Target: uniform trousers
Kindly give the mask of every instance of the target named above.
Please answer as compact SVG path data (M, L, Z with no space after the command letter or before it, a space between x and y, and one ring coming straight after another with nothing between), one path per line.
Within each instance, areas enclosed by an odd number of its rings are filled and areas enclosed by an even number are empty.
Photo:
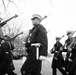
M64 75L68 75L66 72L59 63L60 62L56 59L54 60L55 62L55 67L52 68L52 75L57 75L57 69Z
M24 75L41 75L41 67L42 61L36 59L36 57L32 56L28 56L26 60L22 66L21 69L21 74Z
M69 71L69 75L76 75L76 59L75 57L74 61L73 61Z

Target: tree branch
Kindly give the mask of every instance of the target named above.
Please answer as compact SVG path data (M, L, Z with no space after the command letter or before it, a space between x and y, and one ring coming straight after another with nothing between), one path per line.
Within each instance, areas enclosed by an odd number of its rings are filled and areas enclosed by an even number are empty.
M2 0L3 6L4 4L4 9L7 10L5 5L4 0Z
M50 0L51 4L52 5L53 5L51 0Z
M8 5L10 2L14 4L18 10L19 12L19 9L15 3L13 1L9 0L7 1L9 1Z

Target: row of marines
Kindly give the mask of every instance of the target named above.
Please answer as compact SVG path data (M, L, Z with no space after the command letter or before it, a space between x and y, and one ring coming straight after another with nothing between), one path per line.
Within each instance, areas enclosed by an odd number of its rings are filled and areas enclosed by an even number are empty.
M40 24L42 20L43 20L41 16L37 14L35 14L31 20L32 20L33 28L28 32L32 33L28 36L30 36L30 40L29 38L25 40L28 41L25 44L25 45L27 48L27 53L28 53L26 61L24 63L21 68L21 74L24 75L41 75L41 68L42 60L42 56L46 56L45 57L47 56L48 44L47 36L47 32L45 28L42 24ZM58 37L56 39L56 43L54 45L53 50L52 48L51 53L54 53L54 55L52 63L52 71L53 75L56 75L57 73L56 74L57 70L56 72L57 68L58 68L60 72L64 75L76 75L76 37L73 37L74 32L72 31L68 31L67 33L68 39L66 40L64 45L62 45L60 41L62 39ZM7 36L5 36L5 39L3 43L1 44L0 49L0 73L1 73L0 75L5 75L7 73L9 75L17 75L12 71L14 70L14 66L12 60L12 56L11 52L14 48L11 43L11 42L8 41L9 37ZM40 43L41 44L39 48L39 58L37 61L36 56L36 47L30 45L37 43ZM66 52L67 53L66 56L65 61L62 54L62 52ZM3 65L4 64L6 65Z
M52 73L53 75L57 75L57 69L64 75L76 75L76 37L73 37L73 35L75 32L71 30L67 31L67 38L68 36L67 40L66 40L64 45L62 45L61 41L60 43L61 38L60 37L56 37L56 44L55 42L53 49L52 47L51 53L54 53L54 55L52 63ZM64 58L63 56L63 52L66 52L66 57Z
M27 59L24 63L21 69L21 71L22 75L41 75L41 66L43 58L41 57L45 57L49 55L47 54L48 46L47 32L45 28L42 24L40 24L43 19L42 19L40 15L36 14L32 16L34 17L31 19L33 24L33 28L29 31L30 35L30 38L28 40L30 41L26 42L25 47L26 45L28 54ZM64 45L62 45L60 41L62 39L58 37L56 39L56 43L54 45L53 50L52 48L51 53L54 53L54 55L52 63L52 74L54 75L58 74L56 72L57 67L58 68L60 72L64 75L74 75L76 74L76 70L75 66L76 68L76 62L75 64L76 60L76 37L73 37L73 34L76 32L71 31L67 31L67 34L66 34L68 38L67 40L66 40ZM36 43L40 43L41 45L39 48L39 58L37 61L36 56L36 47L32 46L33 42L34 44ZM62 52L66 52L66 57L64 60L62 53Z
M41 68L42 64L41 66L42 62L42 58L41 60L42 56L47 56L48 44L47 36L47 32L45 28L41 23L40 25L41 21L45 18L43 18L39 15L38 14L34 14L31 20L32 22L33 27L30 31L29 29L29 34L26 39L25 46L27 49L27 53L28 53L26 61L24 63L20 69L21 75L41 75ZM11 47L13 46L11 46L13 41L12 41L10 37L6 36L3 38L0 37L1 41L2 41L3 40L4 42L3 43L1 42L0 53L0 61L1 59L0 64L0 75L6 75L4 74L13 75L18 75L12 70L16 69L14 67L14 65L12 61L12 50L15 49ZM38 49L39 49L39 56L37 60L36 58L36 54L37 56L36 52L36 47L38 47L38 46L35 47L35 43L37 46L37 42L38 44L39 42L40 46ZM6 22L7 24L6 20L4 24L4 22L0 23L1 28Z

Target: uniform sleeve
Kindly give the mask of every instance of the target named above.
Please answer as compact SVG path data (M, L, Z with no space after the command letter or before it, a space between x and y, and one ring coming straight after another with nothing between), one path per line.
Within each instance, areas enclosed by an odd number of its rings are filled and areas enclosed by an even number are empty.
M63 52L67 52L67 49L64 48L67 46L65 46L67 42L67 40L65 40L65 42L63 46Z
M11 42L10 44L11 46L11 50L14 50L15 47L14 46Z
M57 44L54 44L53 48L51 50L51 54L54 54L55 52L55 45Z
M0 60L3 56L4 51L2 49L2 45L0 48Z
M44 56L47 56L48 45L47 34L46 30L42 25L40 26L39 26L38 30L39 40L37 39L40 44L41 42L41 45L40 54Z
M38 33L40 40L37 41L39 42L43 45L41 46L47 46L48 43L47 38L47 33L46 29L42 26L39 26L38 31Z
M1 45L0 52L0 58L3 58L5 54L5 53L8 49L8 44L4 43Z

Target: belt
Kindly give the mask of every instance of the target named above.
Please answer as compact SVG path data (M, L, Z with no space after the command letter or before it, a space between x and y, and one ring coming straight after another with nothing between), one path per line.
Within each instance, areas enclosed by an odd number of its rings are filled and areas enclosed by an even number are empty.
M5 54L9 54L9 52L5 52Z

